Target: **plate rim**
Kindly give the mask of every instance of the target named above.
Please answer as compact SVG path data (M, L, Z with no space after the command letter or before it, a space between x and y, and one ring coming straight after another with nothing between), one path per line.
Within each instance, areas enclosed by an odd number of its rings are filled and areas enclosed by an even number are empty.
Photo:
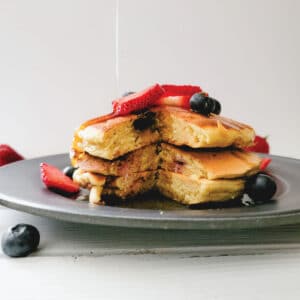
M199 216L195 217L191 216L181 217L177 216L175 217L165 216L158 210L113 207L109 207L102 206L102 209L97 210L98 214L83 214L73 211L67 211L61 208L49 204L41 205L28 205L24 204L24 200L4 194L0 190L0 204L13 209L40 216L48 217L66 221L99 225L123 227L129 227L167 229L232 229L234 226L236 229L268 227L274 226L300 223L300 209L293 209L282 211L277 211L253 212L248 212L244 215L232 216L219 216L215 215L209 216ZM67 157L68 153L61 153L52 155L42 156L18 162L1 167L1 171L14 165L29 162L59 158L63 156ZM274 159L287 160L296 162L300 164L299 159L275 155L267 155ZM136 212L133 214L121 215L120 213L125 210ZM138 216L140 212L151 214L151 211L153 216ZM104 212L114 211L119 213L107 216ZM273 223L276 218L276 224ZM118 218L118 222L114 221Z

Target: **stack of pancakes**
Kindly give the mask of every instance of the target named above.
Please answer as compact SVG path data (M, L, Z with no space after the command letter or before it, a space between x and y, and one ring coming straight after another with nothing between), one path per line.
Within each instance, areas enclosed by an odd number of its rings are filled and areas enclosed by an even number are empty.
M182 108L167 106L157 106L144 113L121 116L106 115L89 121L81 125L75 133L71 153L72 165L77 168L73 176L73 180L85 188L90 189L90 203L100 203L107 198L116 199L126 199L153 189L172 199L188 205L214 201L227 201L243 195L246 178L258 172L261 159L252 153L243 151L242 148L252 144L255 134L251 127L221 116L212 114L205 116Z

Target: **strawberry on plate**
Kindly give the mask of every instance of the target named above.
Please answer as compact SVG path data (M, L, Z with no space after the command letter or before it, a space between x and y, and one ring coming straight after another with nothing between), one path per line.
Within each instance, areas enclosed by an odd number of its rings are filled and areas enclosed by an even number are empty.
M45 163L41 163L40 166L41 178L46 187L62 193L71 194L77 193L80 189L79 185L74 182L60 170L57 168L49 164Z
M163 95L164 91L160 85L156 84L140 92L136 93L130 94L121 98L117 99L113 101L113 111L114 115L120 116L122 115L126 115L132 112L144 109L153 106L156 101Z
M248 151L256 152L260 153L264 153L268 154L270 152L270 148L268 142L267 143L267 138L262 137L257 135L256 137L255 135L254 145L249 147L246 147L245 150Z
M24 157L18 153L12 148L8 145L4 144L0 144L0 166L1 166L24 159Z

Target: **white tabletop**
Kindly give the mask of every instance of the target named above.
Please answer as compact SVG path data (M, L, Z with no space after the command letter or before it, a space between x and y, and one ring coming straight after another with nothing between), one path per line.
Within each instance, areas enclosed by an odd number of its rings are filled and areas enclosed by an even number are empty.
M299 279L300 275L300 226L289 226L251 231L247 230L233 232L215 231L167 231L132 229L95 226L63 222L34 216L4 208L0 208L0 234L9 226L22 222L33 224L41 231L41 243L38 252L26 258L12 259L0 254L1 299L73 299L232 299L299 299L300 293Z

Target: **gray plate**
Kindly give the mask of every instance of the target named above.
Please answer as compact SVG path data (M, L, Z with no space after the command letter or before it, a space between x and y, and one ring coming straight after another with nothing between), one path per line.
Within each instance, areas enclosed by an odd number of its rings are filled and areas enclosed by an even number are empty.
M274 175L277 182L278 190L272 202L251 207L238 207L211 209L190 209L180 205L173 201L163 199L159 196L154 194L141 196L135 200L115 206L92 206L87 201L72 200L45 189L40 179L39 166L40 162L47 162L61 168L69 164L68 154L61 154L17 162L0 168L0 204L15 209L38 215L75 222L116 226L169 229L228 229L253 228L275 226L286 224L300 223L300 201L299 197L300 185L300 160L274 156L269 171Z

